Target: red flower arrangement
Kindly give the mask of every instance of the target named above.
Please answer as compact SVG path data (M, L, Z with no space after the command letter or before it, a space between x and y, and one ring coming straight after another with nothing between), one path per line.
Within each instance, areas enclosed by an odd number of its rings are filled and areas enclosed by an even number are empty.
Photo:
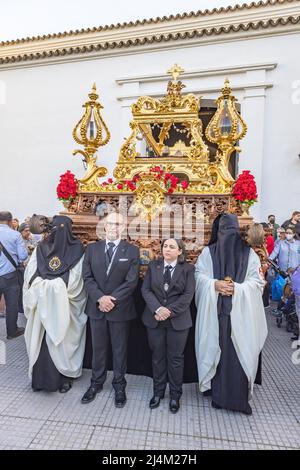
M247 203L250 206L256 202L258 197L257 193L257 189L254 177L250 172L245 170L238 177L234 185L232 193L233 197L238 201Z
M168 193L172 193L177 190L177 191L181 188L184 190L188 189L189 183L187 180L182 180L180 183L178 178L173 174L165 171L163 167L155 166L150 168L148 172L141 172L135 175L132 180L127 180L123 183L118 182L114 181L110 178L105 182L102 183L102 187L111 184L118 189L122 189L126 190L135 191L137 186L137 182L142 178L140 177L146 175L153 176L159 182L163 184Z
M56 190L58 199L66 202L66 201L70 202L74 200L75 199L77 195L78 183L77 178L76 180L75 175L68 170L64 174L60 176L60 181L58 185Z

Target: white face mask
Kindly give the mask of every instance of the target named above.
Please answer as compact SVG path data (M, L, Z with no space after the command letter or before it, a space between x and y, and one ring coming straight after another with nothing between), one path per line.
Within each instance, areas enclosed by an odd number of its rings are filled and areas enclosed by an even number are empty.
M288 234L290 233L286 234L286 239L288 240L292 240L293 238L293 234Z

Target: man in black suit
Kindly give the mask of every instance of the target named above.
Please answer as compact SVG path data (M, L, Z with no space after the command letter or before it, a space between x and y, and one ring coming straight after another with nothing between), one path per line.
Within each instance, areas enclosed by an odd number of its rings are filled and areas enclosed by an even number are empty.
M127 367L127 347L130 323L136 316L133 294L137 286L139 273L139 248L120 238L125 227L121 214L111 212L106 218L104 225L106 239L88 245L83 264L83 275L88 297L86 312L89 317L91 330L93 352L91 385L82 398L82 403L90 403L102 388L107 374L107 353L108 341L110 336L112 346L114 379L112 383L115 391L115 407L123 407L127 401L125 392L126 382L125 376Z

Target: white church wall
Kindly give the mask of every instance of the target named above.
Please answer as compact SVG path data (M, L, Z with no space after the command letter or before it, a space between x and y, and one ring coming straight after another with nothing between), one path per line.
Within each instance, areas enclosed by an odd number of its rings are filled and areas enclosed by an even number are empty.
M78 147L72 137L72 129L83 113L81 106L87 99L92 83L96 82L101 102L104 107L103 116L111 132L111 140L106 147L100 148L98 163L107 166L111 175L124 137L129 135L130 104L139 96L147 93L160 95L166 91L167 78L157 81L155 75L163 75L170 66L177 62L188 72L196 72L182 81L188 86L183 91L200 93L205 98L216 98L223 84L225 76L229 77L234 93L241 104L241 111L248 125L247 137L241 141L242 152L239 161L239 168L252 170L258 183L259 191L259 202L253 209L253 214L258 221L264 220L269 212L277 213L279 222L288 217L291 211L300 207L300 150L299 117L300 105L292 102L293 83L300 78L300 72L295 53L299 47L300 34L257 39L245 40L137 54L123 54L116 57L107 57L50 65L26 67L0 71L0 89L5 97L0 98L0 207L11 211L20 219L34 212L52 214L62 209L61 203L57 201L55 190L60 174L69 169L79 177L84 174L80 156L73 156L72 151ZM252 64L263 64L256 71ZM208 76L200 72L207 70ZM132 83L129 77L136 77Z

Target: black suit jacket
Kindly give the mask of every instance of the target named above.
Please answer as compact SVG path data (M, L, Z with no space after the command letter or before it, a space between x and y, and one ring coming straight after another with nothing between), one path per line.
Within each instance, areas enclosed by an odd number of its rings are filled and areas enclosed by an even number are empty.
M136 317L136 313L133 295L138 283L139 273L139 251L138 247L131 244L124 240L121 240L116 250L108 276L106 273L106 268L105 251L106 241L102 240L88 245L85 255L83 265L83 275L85 287L88 294L88 299L86 308L86 312L89 317L93 319L100 319L105 316L108 321L128 321ZM104 295L110 295L116 298L116 305L110 312L106 313L100 311L98 307L98 300Z
M145 300L146 304L142 319L144 324L150 328L156 328L158 324L154 317L156 311L160 306L167 307L171 312L170 320L173 328L176 330L182 330L190 328L192 324L190 309L190 305L195 291L195 270L194 265L187 263L177 264L174 270L169 288L166 293L163 288L164 282L163 278L164 266L164 259L160 260L154 260L149 263L147 271L142 288L142 294Z

